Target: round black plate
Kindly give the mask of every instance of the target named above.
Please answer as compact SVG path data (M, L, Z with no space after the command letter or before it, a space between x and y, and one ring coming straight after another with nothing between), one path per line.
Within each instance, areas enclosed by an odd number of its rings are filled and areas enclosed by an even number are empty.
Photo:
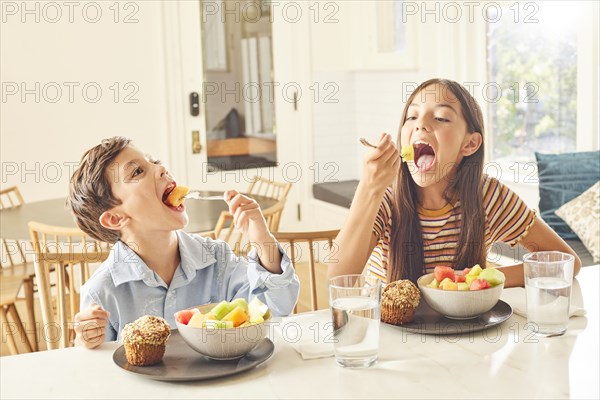
M433 309L423 299L415 311L413 321L407 324L396 326L411 333L416 333L436 335L455 334L466 333L483 330L501 323L510 318L513 312L511 306L505 302L501 300L489 311L475 318L467 320L455 320L447 318Z
M274 351L274 344L270 339L266 338L262 341L251 351L240 359L223 361L212 360L199 354L185 343L179 332L174 330L169 338L163 360L158 364L143 367L130 365L126 359L124 346L120 346L113 354L113 360L117 366L134 374L156 380L167 381L186 381L212 379L236 374L253 368L261 364L270 358Z

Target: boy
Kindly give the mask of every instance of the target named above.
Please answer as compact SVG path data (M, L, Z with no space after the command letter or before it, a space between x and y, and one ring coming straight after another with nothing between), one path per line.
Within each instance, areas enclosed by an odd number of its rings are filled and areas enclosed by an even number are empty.
M114 244L108 258L83 286L81 292L81 310L75 317L76 344L94 349L103 342L116 340L125 324L147 314L163 317L175 328L174 313L179 310L202 304L242 297L247 299L257 296L268 305L273 315L287 315L292 311L298 296L299 284L290 261L280 249L268 229L260 208L255 201L232 190L225 192L224 198L227 203L235 225L248 236L254 247L246 260L235 256L226 243L188 234L181 230L189 221L184 207L173 208L163 201L176 184L163 165L152 159L130 144L130 139L114 136L86 152L71 179L68 202L80 228L93 238Z

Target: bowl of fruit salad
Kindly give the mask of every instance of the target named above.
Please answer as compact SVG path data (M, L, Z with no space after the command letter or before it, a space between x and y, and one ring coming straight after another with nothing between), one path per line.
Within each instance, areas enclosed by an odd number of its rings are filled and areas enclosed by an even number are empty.
M176 312L175 317L177 327L183 339L191 348L205 356L213 359L222 360L236 359L244 356L267 336L268 328L266 324L271 317L268 307L255 297L249 304L245 299L239 298L230 302L224 301L217 303L207 304Z
M472 319L492 309L498 301L503 290L505 278L503 273L495 268L482 269L478 264L471 268L467 268L463 271L456 271L450 267L435 267L434 272L422 276L416 281L424 299L431 308L449 318L454 319Z

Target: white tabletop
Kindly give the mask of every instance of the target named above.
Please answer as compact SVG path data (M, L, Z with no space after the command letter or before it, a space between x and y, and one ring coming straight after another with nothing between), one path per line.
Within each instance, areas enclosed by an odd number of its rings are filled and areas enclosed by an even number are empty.
M577 278L587 315L570 319L568 332L562 337L538 338L525 328L526 320L516 314L497 328L461 336L431 336L407 334L397 328L382 325L379 362L369 369L355 370L338 367L332 357L305 361L277 332L274 337L275 353L267 363L245 373L209 381L185 382L160 382L136 376L121 369L113 363L112 356L118 344L106 343L96 350L72 348L0 358L0 398L273 398L403 398L407 397L444 398L600 398L599 381L599 266L585 267ZM505 289L507 295L514 289Z

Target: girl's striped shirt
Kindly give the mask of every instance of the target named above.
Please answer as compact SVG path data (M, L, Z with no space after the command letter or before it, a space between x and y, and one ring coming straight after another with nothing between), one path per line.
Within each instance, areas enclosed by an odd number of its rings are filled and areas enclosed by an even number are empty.
M535 219L535 213L527 207L521 198L496 179L488 176L484 176L483 189L485 217L485 242L487 252L494 242L505 242L513 246L523 238ZM424 260L423 273L432 272L435 266L449 266L454 268L453 261L455 257L459 238L459 229L461 217L461 211L460 200L453 205L449 204L438 210L430 210L418 207L418 212L423 235L424 253ZM377 238L377 243L367 263L367 273L378 277L386 283L387 277L388 256L390 244L392 216L391 210L393 193L390 186L386 191L378 212L373 229L373 233ZM459 269L471 266L455 266Z

